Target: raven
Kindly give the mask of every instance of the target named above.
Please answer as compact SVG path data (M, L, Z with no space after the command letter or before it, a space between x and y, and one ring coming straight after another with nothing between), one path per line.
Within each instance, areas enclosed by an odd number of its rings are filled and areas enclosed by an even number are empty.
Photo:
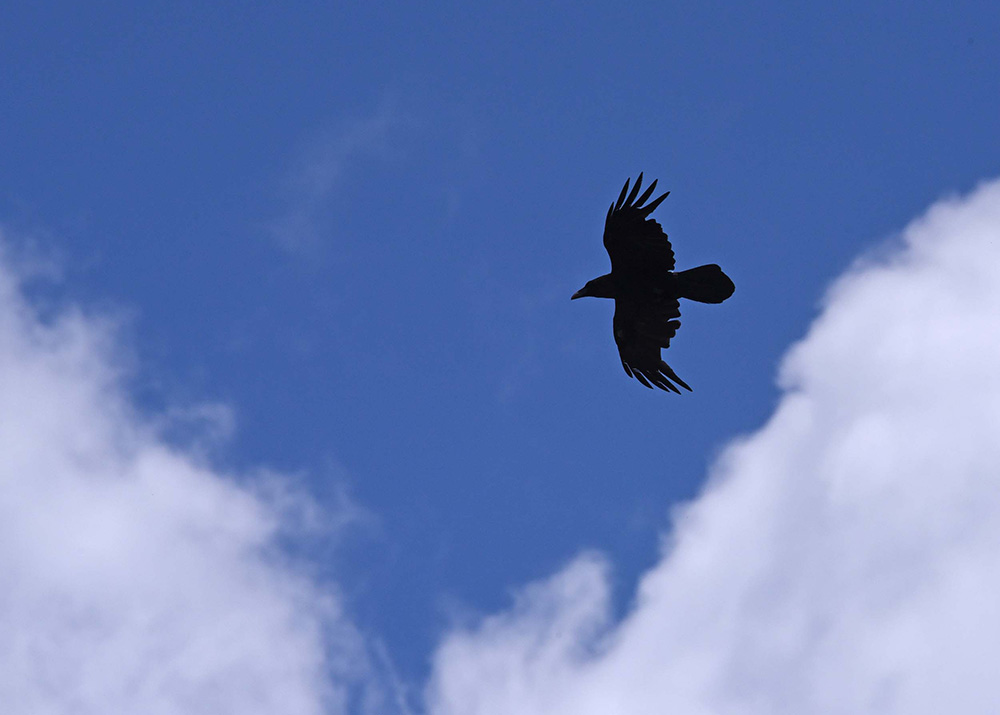
M603 241L611 260L612 272L589 281L572 299L589 296L615 299L613 331L625 372L647 387L681 392L674 383L690 391L690 387L661 359L660 350L668 347L680 324L679 297L706 303L721 303L732 295L735 289L734 282L714 263L674 273L675 260L672 246L659 223L647 217L668 195L669 191L643 206L655 189L656 180L636 199L642 182L641 172L630 194L628 180L607 213Z

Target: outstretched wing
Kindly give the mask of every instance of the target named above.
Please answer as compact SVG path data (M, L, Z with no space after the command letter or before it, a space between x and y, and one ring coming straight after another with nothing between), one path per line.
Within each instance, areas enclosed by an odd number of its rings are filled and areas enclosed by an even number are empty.
M612 204L607 215L604 236L604 245L611 259L612 271L620 276L639 277L644 275L659 276L664 272L673 270L675 263L673 250L667 236L658 222L647 217L665 199L669 192L663 194L645 206L642 206L652 194L657 182L654 180L641 196L637 197L642 181L641 172L630 194L628 179L625 184L617 201Z
M680 326L679 302L675 299L642 303L617 297L613 325L615 339L625 372L647 387L655 386L665 390L680 392L673 382L690 391L690 387L661 359L660 349L669 347L670 341Z

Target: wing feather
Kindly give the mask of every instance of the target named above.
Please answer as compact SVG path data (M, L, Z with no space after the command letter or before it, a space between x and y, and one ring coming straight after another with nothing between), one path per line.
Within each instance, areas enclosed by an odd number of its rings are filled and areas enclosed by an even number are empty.
M642 183L642 173L629 194L630 179L626 181L617 201L612 204L607 215L604 234L604 244L612 261L612 271L629 281L647 276L658 275L665 271L672 271L675 265L673 249L667 236L658 222L647 217L665 199L669 192L663 194L648 204L644 205L656 185L655 180L637 200L638 193Z
M657 180L654 180L649 186L639 199L635 202L637 206L638 205L643 205L645 202L654 191L657 184Z
M660 350L669 347L670 341L680 326L680 321L676 320L680 315L679 306L677 299L665 300L645 304L618 297L615 301L614 336L625 373L647 387L655 386L666 391L680 392L678 385L690 391L690 387L661 359Z
M642 183L643 175L640 171L635 184L626 201L626 204L633 205L633 201L634 202Z
M617 201L614 206L616 210L622 208L629 186L630 179L627 180L619 196Z

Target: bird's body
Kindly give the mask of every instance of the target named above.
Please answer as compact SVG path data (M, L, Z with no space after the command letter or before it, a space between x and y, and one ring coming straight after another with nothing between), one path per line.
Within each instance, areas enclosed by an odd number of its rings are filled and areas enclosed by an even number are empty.
M732 295L736 287L718 265L712 264L676 273L672 246L659 223L647 217L667 197L669 191L644 206L656 186L656 180L636 199L643 178L640 174L631 192L627 180L617 201L611 205L606 218L604 243L612 262L612 272L588 282L573 298L589 296L615 299L614 335L625 372L646 386L679 392L677 385L692 390L660 357L660 350L667 347L680 325L679 299L684 298L707 303L720 303Z

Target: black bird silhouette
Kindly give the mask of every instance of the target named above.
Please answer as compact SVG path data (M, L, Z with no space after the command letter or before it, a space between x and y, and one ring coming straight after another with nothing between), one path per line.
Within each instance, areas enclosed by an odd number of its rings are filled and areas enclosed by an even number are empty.
M656 187L656 180L636 199L642 182L641 172L632 190L628 193L630 178L625 184L617 201L611 205L607 215L603 241L612 263L611 272L590 281L573 295L572 299L589 296L615 299L615 311L613 325L614 335L625 372L647 387L680 392L676 385L692 390L661 358L660 349L668 347L680 324L679 298L684 298L705 303L721 303L732 295L735 289L734 282L714 263L675 273L675 259L671 244L659 223L647 217L667 197L669 191L643 206Z

